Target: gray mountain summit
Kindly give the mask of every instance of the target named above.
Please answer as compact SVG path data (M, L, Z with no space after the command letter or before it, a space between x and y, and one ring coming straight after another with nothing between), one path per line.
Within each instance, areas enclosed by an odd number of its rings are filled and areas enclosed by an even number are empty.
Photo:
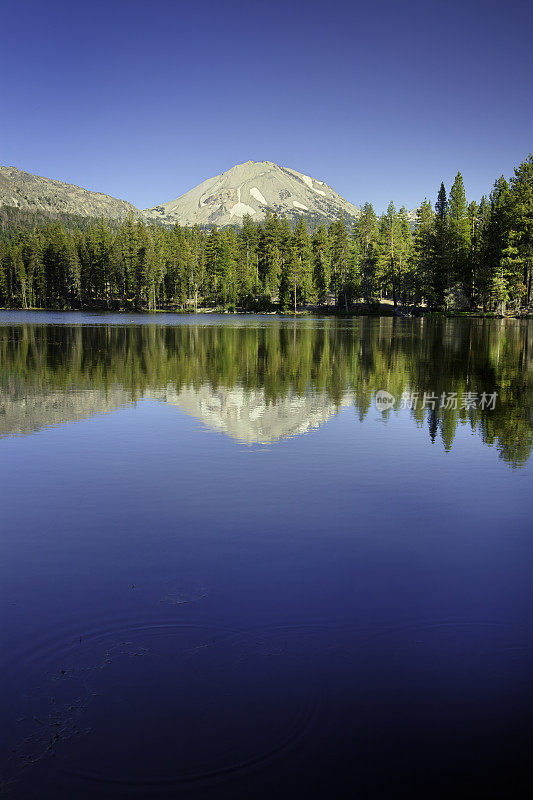
M188 226L196 224L203 226L217 225L222 226L242 223L243 217L248 214L255 222L264 219L267 209L290 218L294 221L303 215L314 222L321 221L329 222L341 216L352 221L359 216L359 209L342 197L324 182L286 167L282 167L269 161L248 161L205 181L176 199L142 211L145 216L158 219L165 224L177 223Z

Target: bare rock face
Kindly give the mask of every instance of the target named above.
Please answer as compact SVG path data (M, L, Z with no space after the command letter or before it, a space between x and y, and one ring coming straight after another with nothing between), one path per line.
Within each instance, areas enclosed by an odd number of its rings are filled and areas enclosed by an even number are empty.
M256 221L264 220L267 208L294 221L303 215L313 222L329 222L343 215L349 223L359 216L359 209L344 199L325 183L286 167L279 166L269 161L248 161L205 181L195 188L174 200L145 210L143 215L160 220L165 224L172 224L209 226L215 224L220 226L240 224L246 214Z
M112 219L124 219L131 211L138 217L141 212L128 202L57 180L36 176L13 167L0 166L0 205L12 206L25 210L49 213L53 215L59 213L96 217L102 216Z

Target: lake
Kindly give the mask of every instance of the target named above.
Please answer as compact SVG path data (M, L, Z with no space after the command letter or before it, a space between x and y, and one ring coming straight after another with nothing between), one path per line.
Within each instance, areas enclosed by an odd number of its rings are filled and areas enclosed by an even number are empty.
M371 798L530 798L533 791L533 524L533 322L513 320L421 318L295 319L273 316L0 312L1 706L0 774L5 797L37 799L353 797Z

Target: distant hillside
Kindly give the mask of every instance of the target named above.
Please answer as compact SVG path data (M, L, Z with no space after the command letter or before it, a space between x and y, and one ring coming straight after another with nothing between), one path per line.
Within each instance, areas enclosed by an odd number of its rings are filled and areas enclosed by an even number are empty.
M47 211L31 211L27 209L4 205L0 209L0 239L18 238L20 228L31 231L45 227L55 222L59 222L65 231L83 231L95 225L101 217L94 217L71 214L51 210ZM121 225L121 220L108 220L108 225L112 229Z
M128 202L57 180L36 176L13 167L0 166L0 206L9 206L29 211L49 213L53 216L59 213L82 216L97 217L104 216L111 219L124 219L131 211L136 215L140 214L139 210Z

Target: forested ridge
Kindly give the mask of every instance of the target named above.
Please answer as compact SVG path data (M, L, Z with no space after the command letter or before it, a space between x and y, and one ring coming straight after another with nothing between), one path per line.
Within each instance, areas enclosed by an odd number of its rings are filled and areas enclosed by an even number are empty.
M291 310L311 306L349 311L362 302L370 310L378 310L380 301L388 298L395 307L524 314L533 300L533 154L515 169L512 178L498 177L489 195L468 203L461 173L457 175L448 194L442 183L435 204L425 199L417 211L414 227L404 206L398 212L392 203L380 217L367 202L351 230L343 218L310 231L303 216L292 230L289 220L268 212L262 225L245 216L241 228L207 229L174 226L171 230L130 216L122 223L65 216L52 220L6 208L0 209L0 305L12 308L75 309L79 308L196 310L200 308L257 311L271 309Z

